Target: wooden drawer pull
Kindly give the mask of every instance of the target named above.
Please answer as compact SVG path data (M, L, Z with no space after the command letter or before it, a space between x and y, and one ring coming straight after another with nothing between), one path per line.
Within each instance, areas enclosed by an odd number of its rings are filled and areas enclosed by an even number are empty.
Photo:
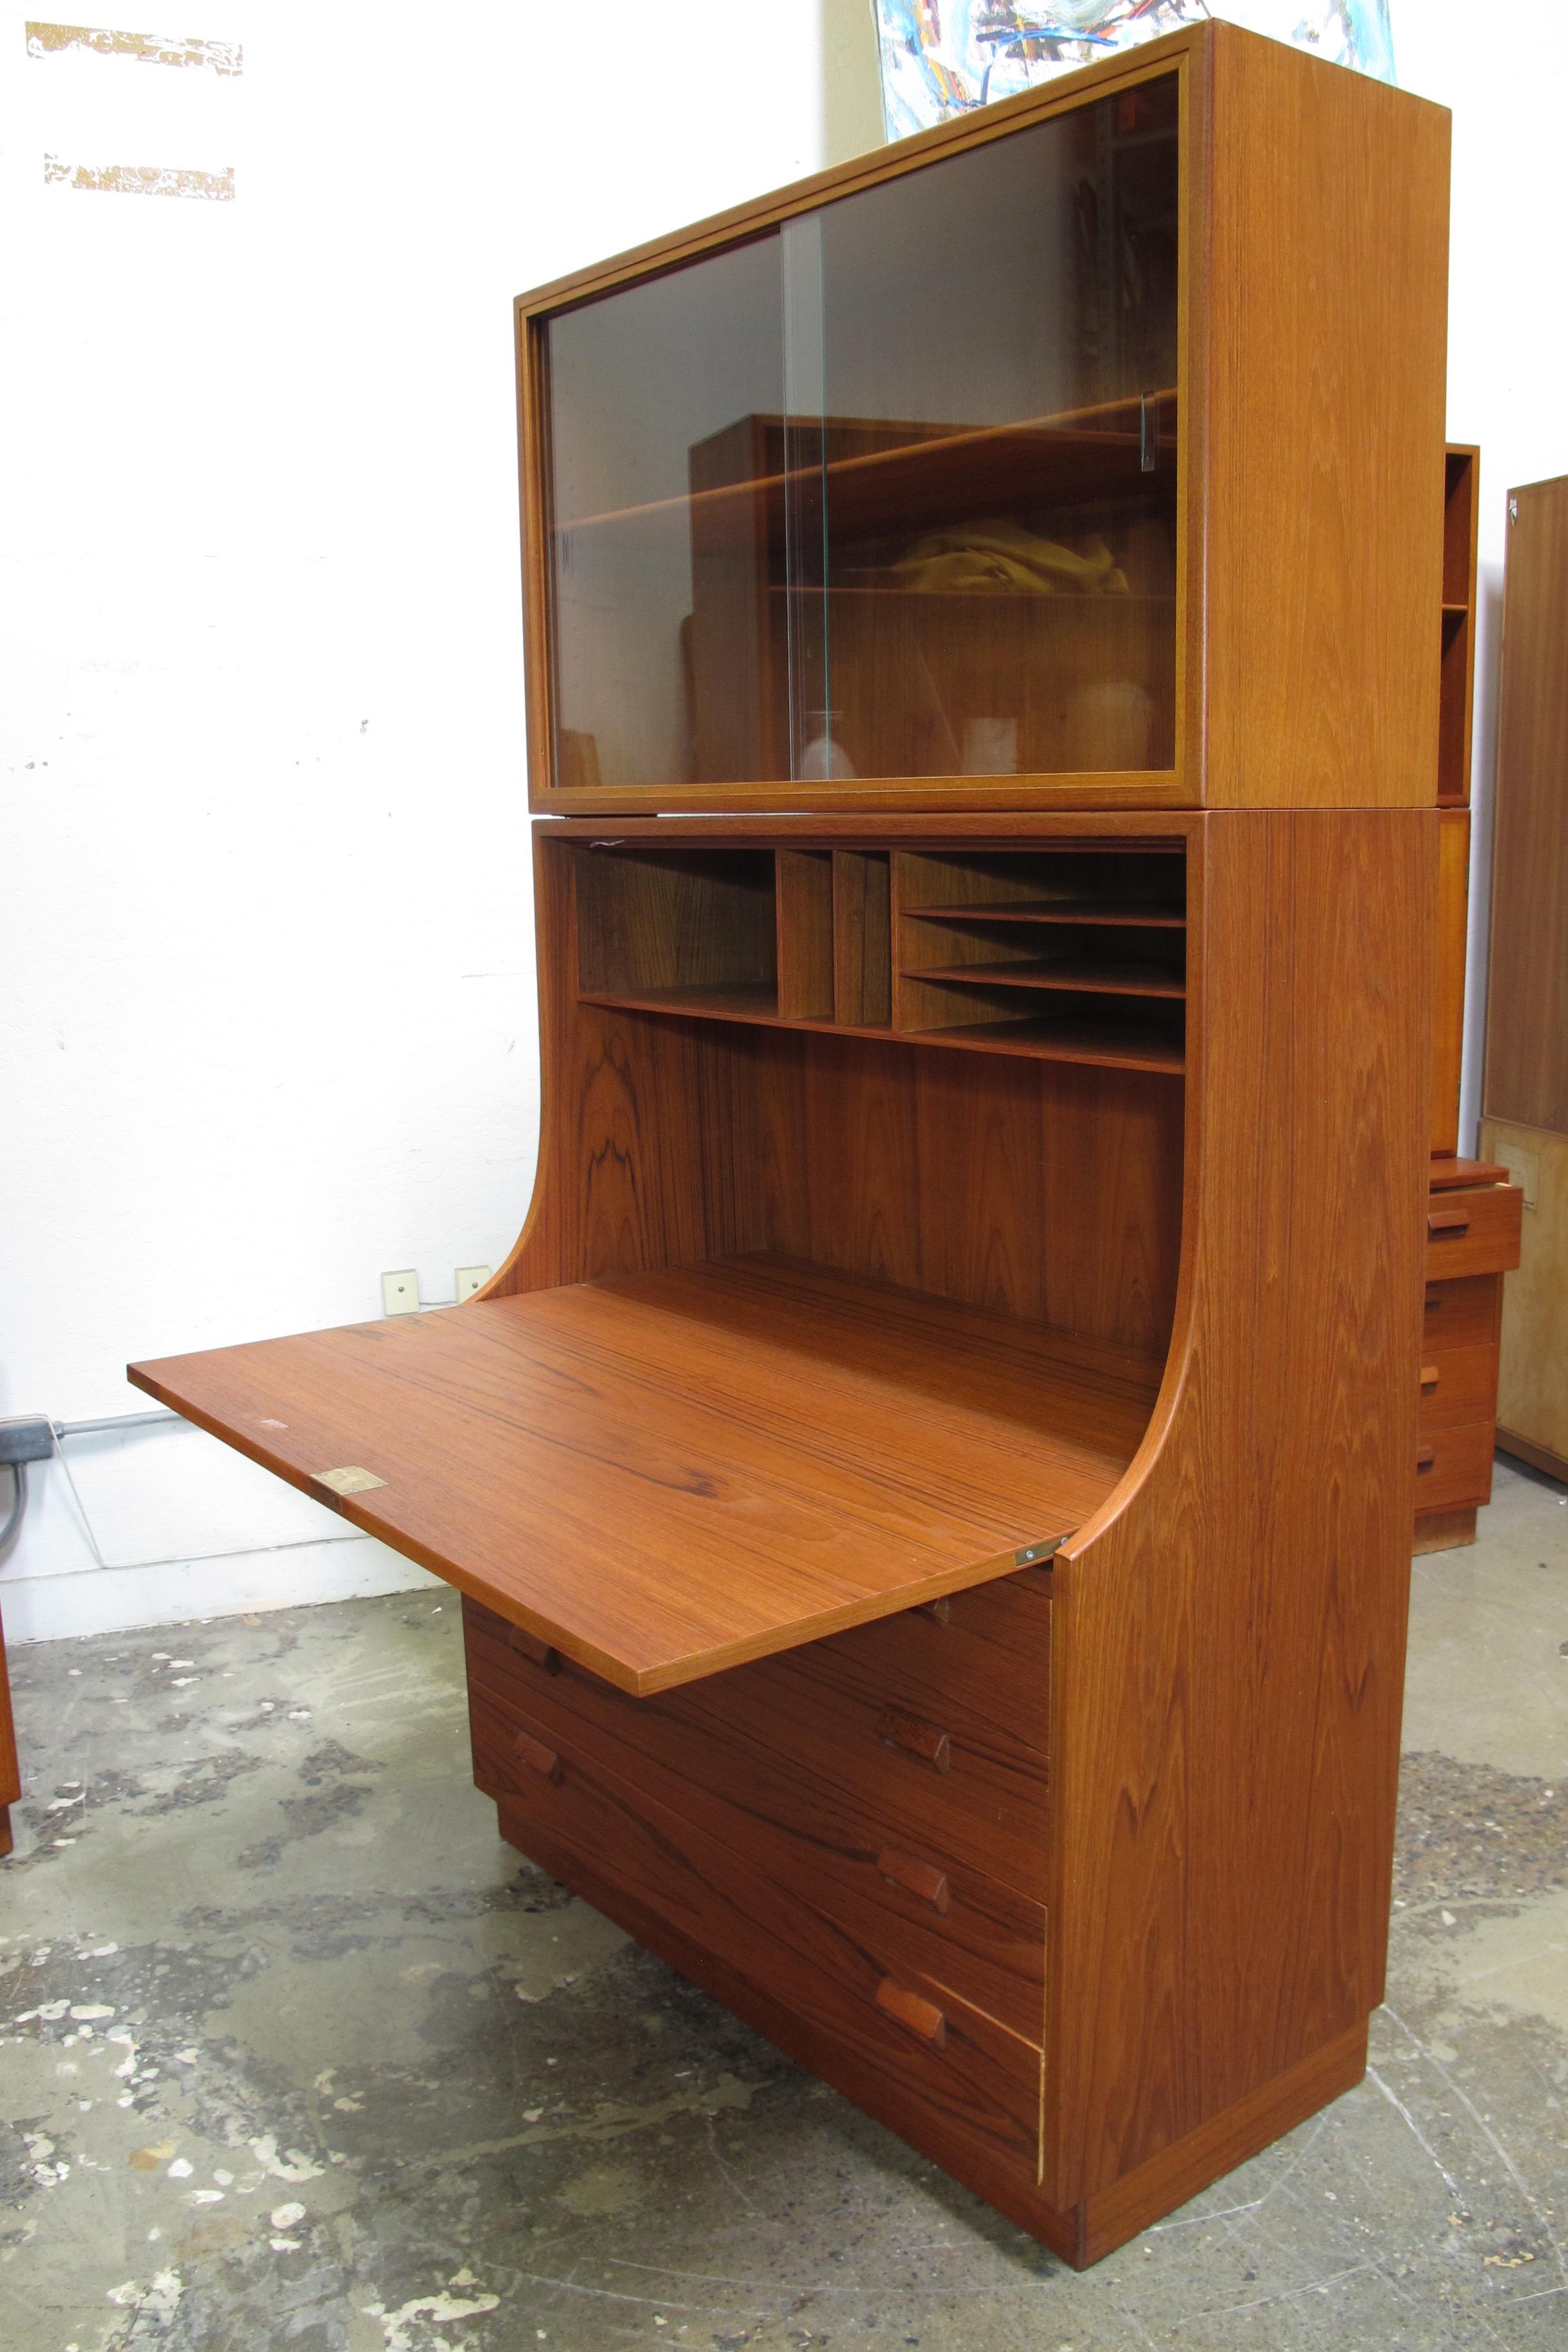
M528 1732L519 1732L514 1738L514 1754L521 1764L546 1780L555 1781L561 1779L561 1766L558 1754Z
M945 2021L942 2011L887 1977L879 1986L876 1996L877 2005L931 2048L942 2049L945 2044Z
M886 1709L879 1718L876 1729L879 1739L913 1755L944 1774L950 1769L951 1758L949 1736L938 1727L896 1709Z
M561 1671L562 1662L558 1652L541 1639L516 1625L510 1625L508 1631L509 1645L512 1650L531 1659L548 1673L553 1675Z
M1445 1303L1445 1290L1443 1285L1428 1286L1425 1293L1425 1307L1427 1311L1433 1311L1440 1308Z
M949 1885L946 1874L934 1865L892 1849L884 1849L878 1856L877 1868L880 1874L945 1915L949 1903Z
M1438 1367L1435 1365L1426 1365L1421 1368L1419 1378L1419 1384L1422 1389L1435 1388L1438 1385L1440 1375Z
M1468 1231L1470 1219L1469 1211L1460 1208L1447 1208L1429 1212L1427 1219L1428 1234L1436 1237L1447 1234L1462 1234Z
M1430 1470L1435 1461L1435 1450L1429 1444L1417 1448L1416 1465L1417 1474Z

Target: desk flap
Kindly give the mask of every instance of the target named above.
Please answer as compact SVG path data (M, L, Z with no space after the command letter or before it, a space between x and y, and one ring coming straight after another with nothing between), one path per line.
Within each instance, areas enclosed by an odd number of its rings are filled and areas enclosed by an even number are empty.
M644 1695L979 1583L1046 1554L1105 1499L1131 1457L1152 1409L1153 1370L1144 1360L784 1260L760 1256L584 1285L132 1366L130 1377L151 1394L614 1685Z

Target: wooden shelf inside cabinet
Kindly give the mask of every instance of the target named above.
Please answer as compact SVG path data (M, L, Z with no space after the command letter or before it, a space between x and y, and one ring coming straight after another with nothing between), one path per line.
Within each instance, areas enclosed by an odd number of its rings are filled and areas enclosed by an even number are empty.
M584 1003L685 1016L797 1026L833 1026L831 1015L785 1017L778 1013L776 984L766 982L727 984L694 984L644 991L584 991L580 1001Z
M1168 1034L1129 1027L1113 1031L1088 1022L1041 1020L986 1022L900 1033L904 1042L1029 1056L1089 1066L1180 1076L1186 1068L1184 1049Z
M992 923L1066 924L1185 929L1185 912L1140 902L1116 902L1085 898L1001 905L953 905L921 906L907 910L922 919Z
M1150 482L1138 400L997 425L969 428L921 426L883 420L752 417L752 439L782 438L784 427L826 436L826 462L775 470L623 508L565 517L556 524L556 536L693 517L710 553L721 547L727 522L749 547L761 509L769 538L782 539L788 494L801 488L831 499L836 524L847 536L873 533L918 517L924 526L989 511L996 502L999 477L1005 475L1008 498L1047 505L1055 498L1146 496ZM1169 464L1176 450L1174 389L1148 396L1161 422L1152 450Z
M1104 1067L1180 1075L1186 1066L1182 1047L1164 1032L1057 1019L979 1022L965 1025L911 1029L839 1022L828 1016L786 1018L776 1012L773 990L763 982L746 986L696 986L644 993L585 993L580 1002L610 1008L804 1030L825 1035L877 1039L911 1046L959 1047ZM996 973L970 968L955 975L960 981L991 981Z
M588 1284L133 1367L137 1384L611 1683L637 1695L664 1688L1013 1572L1026 1549L1049 1545L1081 1524L1112 1491L1145 1429L1160 1368L1154 1360L765 1255Z
M1185 997L1184 983L1159 967L1044 960L995 964L974 964L905 969L904 978L959 984L1059 990L1085 993L1129 995L1178 1000Z
M833 582L826 586L770 583L769 595L856 600L881 600L909 605L937 604L974 609L980 614L1001 606L1027 608L1058 615L1086 612L1112 613L1152 607L1167 612L1174 608L1175 598L1169 596L1016 590L1003 587L929 589L883 583Z

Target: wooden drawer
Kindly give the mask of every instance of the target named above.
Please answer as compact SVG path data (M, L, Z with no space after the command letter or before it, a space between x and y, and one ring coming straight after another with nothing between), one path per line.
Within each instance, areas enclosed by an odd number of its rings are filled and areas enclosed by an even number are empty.
M1485 1345L1495 1350L1499 1341L1502 1284L1500 1275L1485 1275L1426 1285L1423 1329L1423 1362L1430 1362L1439 1350Z
M1495 1419L1498 1374L1498 1351L1489 1341L1463 1347L1443 1347L1424 1355L1421 1370L1420 1435L1424 1440L1437 1431Z
M1520 1261L1522 1194L1517 1186L1496 1185L1450 1191L1429 1199L1427 1216L1426 1281L1434 1283L1516 1268Z
M552 1874L640 1934L649 1919L667 1925L699 1961L704 1953L809 2026L818 2042L810 2063L855 2095L865 2079L889 2081L929 2129L961 2143L983 2160L1037 2178L1043 2063L1042 2051L915 1970L891 1973L879 1949L736 1856L729 1839L706 1820L668 1810L657 1797L602 1766L563 1755L551 1774L524 1769L500 1800L503 1832Z
M1047 1744L1050 1650L1051 1578L1048 1570L1021 1570L925 1607L913 1609L780 1654L753 1671L760 1684L770 1667L845 1691L874 1687L885 1702L919 1717L938 1718L967 1735L1004 1723L1026 1745L1043 1755Z
M1045 1898L1047 1816L1047 1758L999 1719L1016 1697L1001 1673L991 1711L984 1705L981 1655L966 1650L970 1627L889 1621L645 1699L633 1698L557 1660L554 1672L509 1644L510 1628L474 1603L464 1603L471 1667L555 1726L570 1721L622 1741L626 1750L733 1800L747 1811L808 1836L910 1852L944 1870L995 1879L1037 1903ZM1042 1679L1034 1717L1045 1735L1048 1603L1026 1597L1031 1636L1026 1654ZM941 1654L958 1659L952 1699L911 1663ZM858 1637L892 1633L880 1646Z
M763 1759L721 1733L660 1720L650 1706L605 1691L607 1706L585 1705L581 1679L528 1665L513 1673L503 1651L481 1632L469 1648L469 1693L476 1777L488 1794L500 1795L551 1756L627 1778L668 1810L707 1822L735 1855L848 1927L894 1971L913 1969L941 1983L1030 2040L1042 2036L1046 1919L1041 1905L1009 1885L936 1853L914 1823L900 1833L869 1817L852 1793L813 1772Z
M1494 1438L1490 1421L1451 1429L1440 1429L1423 1436L1418 1449L1415 1507L1417 1516L1485 1504L1490 1496Z

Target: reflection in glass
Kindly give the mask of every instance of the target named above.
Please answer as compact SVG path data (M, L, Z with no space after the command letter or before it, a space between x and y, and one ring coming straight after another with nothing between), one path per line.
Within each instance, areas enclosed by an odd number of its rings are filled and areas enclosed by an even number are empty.
M770 235L567 313L549 325L559 781L639 784L1068 772L1169 767L1174 756L1178 139L1175 78L1168 76L818 208Z
M782 472L784 333L779 238L772 234L555 316L547 328L552 501L550 542L558 783L642 786L695 780L770 781L789 774L785 677L772 675L772 646L753 592L736 595L784 557L765 480Z

